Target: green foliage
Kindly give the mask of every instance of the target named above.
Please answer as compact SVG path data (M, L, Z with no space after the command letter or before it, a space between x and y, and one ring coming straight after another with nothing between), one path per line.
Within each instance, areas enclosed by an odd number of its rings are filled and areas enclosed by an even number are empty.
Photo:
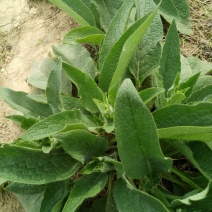
M156 0L49 0L74 18L81 26L68 32L63 39L64 43L53 47L54 58L47 58L34 64L28 79L29 83L37 88L36 93L29 94L0 87L0 96L14 109L20 114L6 117L20 124L24 132L19 138L10 144L1 144L0 149L0 180L5 190L13 192L21 202L25 210L30 212L39 211L43 212L98 211L112 212L147 211L211 211L212 117L212 89L211 64L193 57L185 58L180 53L178 31L191 35L188 5L186 0L165 0L160 3ZM171 24L164 43L163 39L163 26L159 13ZM86 48L80 44L86 44Z

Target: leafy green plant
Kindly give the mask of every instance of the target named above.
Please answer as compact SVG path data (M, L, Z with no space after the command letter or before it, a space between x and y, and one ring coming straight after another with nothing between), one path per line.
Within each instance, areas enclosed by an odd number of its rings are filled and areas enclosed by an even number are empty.
M0 153L0 173L1 183L5 190L13 192L21 202L26 211L64 211L124 211L211 211L211 196L212 128L211 75L212 65L192 57L187 59L180 55L179 39L177 29L189 33L188 9L187 1L166 0L157 6L158 1L142 0L111 1L81 0L68 1L62 0L50 0L76 19L83 26L72 30L64 38L64 43L53 47L55 58L47 58L34 64L27 82L38 88L37 93L31 94L11 90L7 88L0 88L0 96L13 108L23 114L10 116L8 118L18 123L26 131L17 140L10 144L1 144ZM163 26L158 11L171 23L163 46ZM96 50L96 54L93 58L81 43L85 43Z

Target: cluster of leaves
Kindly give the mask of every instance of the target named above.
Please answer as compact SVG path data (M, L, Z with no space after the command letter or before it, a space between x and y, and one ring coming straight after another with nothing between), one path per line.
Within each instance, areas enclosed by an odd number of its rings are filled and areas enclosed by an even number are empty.
M85 211L119 211L123 212L136 211L210 211L212 207L212 173L211 169L212 155L212 76L210 76L212 65L193 57L185 58L180 54L178 31L191 34L187 0L165 0L160 3L156 0L49 0L60 8L72 16L82 26L70 31L64 38L64 43L53 47L55 58L47 58L34 64L28 82L37 88L37 93L29 94L0 87L0 96L13 108L22 114L6 117L20 124L25 133L11 144L2 144L0 148L0 173L1 183L5 189L14 193L22 203L26 211L58 212ZM160 14L171 23L163 46L163 27ZM92 58L85 46L94 49L95 54Z

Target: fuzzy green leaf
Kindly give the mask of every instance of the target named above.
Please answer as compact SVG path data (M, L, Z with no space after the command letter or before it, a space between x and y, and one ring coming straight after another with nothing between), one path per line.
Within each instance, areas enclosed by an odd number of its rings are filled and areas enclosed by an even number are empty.
M35 185L20 183L12 182L4 188L7 191L15 193L28 195L33 194L39 193L44 191L45 187L45 185Z
M24 92L20 91L14 91L8 88L1 87L0 90L0 97L4 99L7 103L9 105L14 109L17 110L25 115L30 114L34 116L35 117L41 116L46 117L50 116L52 114L52 110L50 106L47 104L38 103L27 96L28 94Z
M21 137L26 140L36 140L50 136L58 133L63 130L69 125L83 124L89 127L93 127L97 123L95 123L91 120L89 116L84 115L78 110L74 110L72 111L66 111L50 116L47 118L37 123L30 128L24 133Z
M52 3L65 12L77 21L79 24L84 25L88 25L95 26L96 24L95 18L94 17L92 13L86 5L80 0L48 0Z
M164 92L165 90L163 88L159 88L153 87L151 88L150 88L143 90L140 92L139 93L140 96L142 100L145 104L149 103L149 102L160 94Z
M190 57L187 59L194 74L195 73L201 72L201 75L209 74L212 73L212 63L210 63L206 61L201 60L197 57Z
M87 51L88 50L79 44L72 45L66 44L61 44L57 46L53 46L53 50L55 54L59 57L61 57L64 62L69 64L82 71L91 75L92 78L96 77L95 76L95 66L93 61L90 56L90 53Z
M115 87L115 85L118 81L122 80L123 76L137 46L148 28L157 11L157 8L153 13L142 18L132 25L120 38L113 46L107 56L103 65L100 77L99 84L100 88L104 91L107 91L109 87ZM113 95L109 95L112 96L114 100L115 99L116 91L115 91ZM118 89L119 85L118 85L115 90L116 90Z
M176 126L174 127L162 128L158 129L158 132L159 138L169 139L180 140L192 140L208 142L212 142L212 127L207 127L189 126Z
M168 91L168 90L173 84L175 80L177 75L180 71L181 70L180 55L180 47L178 33L176 27L175 22L173 22L170 27L167 34L165 43L163 48L162 55L160 62L160 67L159 72L162 77L164 87L166 91L167 93Z
M60 134L55 136L55 138L59 139L62 145L63 149L75 159L81 162L82 164L91 160L92 157L96 157L102 155L106 149L107 145L107 141L103 138L95 135L83 130L74 130L69 132Z
M170 141L171 146L172 145L179 151L196 167L208 180L212 180L212 174L211 170L212 156L211 149L206 143L200 142L190 142L186 145L181 141L173 141L174 140Z
M13 181L21 183L36 184L43 184L63 180L68 178L76 172L79 167L80 163L72 158L67 154L63 152L56 152L48 154L44 154L41 150L29 149L11 145L3 144L0 148L0 177L8 180L9 181Z
M80 206L85 199L93 197L99 193L105 186L107 182L108 177L107 174L97 173L91 173L93 174L83 176L78 180L76 182L72 189L68 199L63 209L63 212L75 212L78 207L79 206Z
M177 28L181 33L185 34L192 35L192 32L190 20L190 15L189 6L187 0L163 0L160 7L160 13L170 24L174 19L176 22ZM156 2L154 3L158 3L161 1L159 0L153 0Z
M156 124L158 128L163 128L179 126L211 126L212 124L212 103L203 102L205 103L200 103L196 105L181 105L175 104L177 105L171 105L153 112L153 116Z
M25 130L29 129L29 128L37 122L37 120L31 117L29 117L18 115L13 115L11 116L6 116L6 118L11 120L21 125L20 126L20 127Z
M123 4L124 0L92 0L92 1L97 7L99 11L101 19L100 21L101 25L101 28L104 28L105 31L107 31L112 19L113 19L114 15L116 14L118 10L121 6ZM82 0L84 1L86 0Z
M127 40L124 44L117 66L111 81L109 89L109 97L112 103L114 103L116 98L116 95L122 79L123 79L125 72L136 49L141 40L145 34L148 28L152 22L157 13L158 9L157 7L153 12L149 14L145 20L138 28ZM136 21L135 25L137 23Z
M62 111L63 107L62 108L62 103L60 95L61 93L61 87L62 87L61 83L61 79L62 63L61 58L57 63L56 65L51 72L48 79L46 90L47 103L51 106L53 113L57 113Z
M84 26L84 27L72 29L71 31L67 33L63 39L63 42L67 44L74 44L78 42L80 43L95 44L100 45L105 36L103 32L100 30L94 27L88 26Z
M64 71L67 75L70 80L76 85L78 89L79 95L81 98L82 103L85 109L86 109L94 113L99 111L99 110L96 105L93 101L93 99L98 99L102 101L103 101L103 93L101 89L99 88L95 82L91 77L91 76L65 63L63 63L63 69Z
M161 54L161 45L158 43L162 40L163 36L163 27L160 16L158 13L153 20L141 41L135 53L132 61L131 62L129 67L131 72L137 80L139 80L141 84L145 79L148 76L159 67L159 62ZM141 16L142 17L150 12L155 8L155 4L153 0L138 0L134 2L136 2L137 13L136 15L138 20Z
M44 197L41 203L41 210L39 211L46 212L54 211L54 209L60 201L62 201L64 198L68 193L67 188L66 190L66 185L65 181L58 181L60 182L51 183L47 184L45 188ZM60 209L61 211L62 206L64 205L60 204ZM58 212L59 210L59 209L57 210Z
M201 89L194 92L192 94L188 99L187 102L206 101L207 101L207 97L210 97L212 94L212 85L207 85L209 86L202 87Z
M160 148L156 127L151 113L144 104L141 99L138 93L129 79L126 79L123 83L119 90L115 107L115 129L117 138L119 155L125 171L128 176L135 179L140 179L146 176L151 177L155 176L157 174L168 170L172 164L171 160L164 157Z
M168 212L169 210L157 199L143 192L132 187L131 185L127 184L122 180L118 180L115 184L113 191L114 198L118 211L125 212L130 212L128 211L137 212L135 211L144 212L154 212L158 211L163 212Z
M190 211L199 211L210 212L212 207L212 200L211 202L212 196L212 181L210 181L207 187L202 191L198 191L198 190L188 193L181 198L179 199L174 199L176 200L172 201L172 205L176 207L177 208L186 208Z
M102 68L106 58L112 47L122 35L125 32L127 23L129 18L129 14L134 4L134 2L130 0L127 0L118 11L113 19L105 36L105 38L101 47L98 63L100 72L102 71ZM101 81L101 75L100 77L100 83Z

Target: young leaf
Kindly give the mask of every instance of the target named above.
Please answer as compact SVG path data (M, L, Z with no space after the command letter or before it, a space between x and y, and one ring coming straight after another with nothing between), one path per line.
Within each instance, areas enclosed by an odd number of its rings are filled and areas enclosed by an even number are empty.
M57 205L57 204L65 198L68 193L67 188L66 190L66 185L65 181L60 181L58 182L50 183L46 185L44 193L44 197L41 203L41 210L39 211L46 212L54 211L54 209ZM61 203L60 208L62 208L62 204Z
M195 74L190 77L185 81L180 84L179 89L179 90L188 89L185 94L187 98L188 97L191 95L193 88L195 85L200 75L200 71L199 73Z
M146 176L153 177L157 174L166 171L170 168L171 164L171 160L164 157L160 148L156 127L151 113L144 104L129 78L123 82L123 83L119 90L115 107L115 129L117 138L119 155L125 171L127 176L136 179L140 179Z
M114 198L118 211L125 212L133 211L133 212L137 211L142 212L152 211L168 212L169 210L157 199L141 191L134 188L130 185L125 183L124 181L120 179L121 180L116 181L113 191Z
M89 127L93 127L97 124L91 120L90 117L83 114L78 110L74 110L72 111L66 111L50 116L47 118L37 123L30 128L24 133L21 137L26 140L36 140L44 138L58 133L65 129L68 125L80 124L84 124Z
M163 48L162 55L160 62L160 67L159 72L162 77L164 87L166 91L166 94L173 84L175 80L177 75L180 71L181 66L180 59L180 47L178 34L175 23L174 21L170 26L170 27L167 34L165 43Z
M76 85L78 89L79 95L81 98L82 103L85 109L86 109L94 113L99 111L99 110L96 105L93 101L93 99L98 99L102 101L103 101L103 94L102 90L98 87L94 80L87 74L65 63L63 63L63 69L64 71L67 75L70 80Z
M52 3L65 12L77 21L79 24L84 25L88 25L95 26L96 24L95 18L94 17L92 13L86 5L80 0L48 0Z
M76 182L73 188L72 189L68 199L63 209L63 212L74 212L82 203L85 199L93 197L99 193L105 186L107 182L108 177L107 174L97 173L91 173L93 174L83 176L78 180Z
M95 77L95 66L93 61L90 56L90 53L87 51L88 50L79 44L72 45L66 44L61 44L56 47L54 46L52 47L54 52L59 58L61 57L64 62L69 64L82 71L88 74L93 78Z
M61 58L57 63L53 70L51 72L48 79L46 90L47 103L51 106L53 113L57 113L62 111L63 107L62 106L62 102L60 97L61 93L61 79L62 63Z
M86 131L82 130L74 130L69 132L56 135L55 138L59 139L62 145L63 149L75 159L81 162L82 164L91 160L92 156L93 157L101 156L104 152L105 151L107 146L107 142L103 137L97 136Z
M85 27L76 28L71 30L71 31L67 33L63 39L63 43L68 44L76 44L77 42L82 43L93 44L100 45L105 36L103 32L100 30L94 27L88 26L83 26Z
M51 107L47 104L38 103L27 96L27 93L20 91L14 91L8 88L1 87L0 90L0 97L4 99L12 108L21 112L25 115L30 114L37 118L39 116L47 117L51 115L52 113Z
M37 122L37 120L31 117L29 117L18 115L13 115L11 116L6 116L6 118L15 122L21 125L20 126L20 127L25 130L29 129L29 128Z
M67 154L63 152L56 152L48 154L44 154L41 150L30 149L28 148L24 148L16 146L4 144L0 148L0 177L8 180L9 181L13 181L21 183L34 184L43 184L63 180L68 178L76 172L80 165L81 164L72 158Z
M174 126L176 127L172 127L162 128L158 129L158 132L159 138L167 139L180 140L195 140L207 142L211 142L212 140L212 127L207 127L189 126Z
M101 47L101 51L100 51L98 63L100 72L102 71L102 67L105 60L109 52L112 47L122 35L126 29L126 26L129 18L129 14L134 4L134 2L130 0L127 0L118 11L111 22L108 30L105 36L105 38Z
M175 104L177 105L171 105L161 109L155 111L153 114L154 119L157 126L157 128L163 128L179 126L211 126L212 124L212 103L205 102L194 105L181 105Z
M140 96L142 100L145 104L149 103L149 102L160 94L164 92L165 90L162 88L161 88L154 87L150 88L143 90L140 92L139 93Z
M172 201L172 205L176 207L177 208L186 208L190 211L201 211L210 212L212 207L212 200L211 202L212 196L212 181L210 181L207 187L202 191L198 191L198 190L188 193L181 198L180 199L176 199Z

